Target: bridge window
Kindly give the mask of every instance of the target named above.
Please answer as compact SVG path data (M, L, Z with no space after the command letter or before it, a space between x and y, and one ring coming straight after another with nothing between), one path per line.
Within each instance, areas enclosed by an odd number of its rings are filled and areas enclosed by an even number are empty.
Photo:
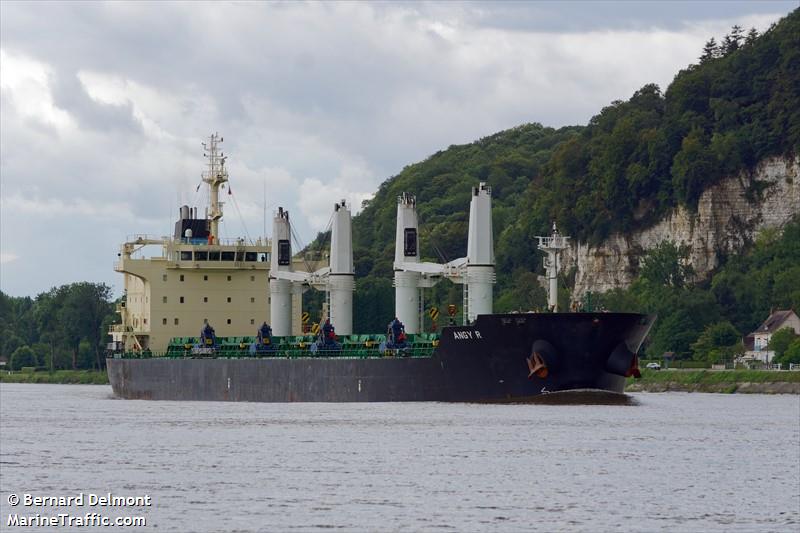
M195 254L195 261L207 261L208 259L208 252L206 251L196 251Z
M209 252L209 260L214 261L219 261L220 259L220 252L218 251L213 251Z
M258 261L257 260L257 253L255 252L246 252L245 255L245 261L252 262Z
M180 255L181 260L190 261L192 260L192 252L190 251L182 251L181 250Z
M222 261L234 261L234 259L235 255L233 251L225 251L221 252L221 257Z

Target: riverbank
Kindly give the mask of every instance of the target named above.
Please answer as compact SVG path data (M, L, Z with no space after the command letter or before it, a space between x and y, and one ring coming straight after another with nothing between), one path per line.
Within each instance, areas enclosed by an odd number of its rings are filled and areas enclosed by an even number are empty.
M56 384L108 384L108 377L106 371L80 370L58 370L53 372L44 371L34 372L18 372L0 371L0 382L15 383L33 383Z
M800 394L800 372L759 370L642 370L642 379L630 379L626 386L626 392L666 392L670 391L693 392L722 393L783 394Z

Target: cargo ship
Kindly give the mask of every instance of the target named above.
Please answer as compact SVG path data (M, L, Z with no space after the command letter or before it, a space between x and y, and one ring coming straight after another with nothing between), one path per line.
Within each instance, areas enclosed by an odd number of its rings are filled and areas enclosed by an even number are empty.
M627 376L639 376L637 353L656 317L632 313L558 312L557 281L561 253L568 247L568 237L560 235L554 224L551 235L538 237L538 248L544 252L549 312L497 314L492 312L492 287L495 281L490 188L485 182L472 188L466 257L441 264L420 261L416 197L406 192L398 197L394 269L395 311L384 333L354 334L352 312L354 280L350 211L346 201L335 202L327 262L293 255L289 212L279 207L275 215L271 240L225 242L218 237L222 208L218 192L229 182L218 138L213 134L206 148L209 166L203 178L209 189L209 206L204 217L198 218L196 208L182 207L173 238L129 240L122 246L117 270L125 274L126 298L120 309L122 323L111 327L112 341L108 346L107 371L115 395L121 398L160 400L282 402L375 402L392 401L525 402L550 393L588 389L622 394ZM451 305L451 323L437 332L423 332L424 289L444 280L464 285L462 324L455 324ZM326 292L320 322L309 332L303 330L302 293L312 286ZM139 259L132 254L146 244L162 245L162 256Z

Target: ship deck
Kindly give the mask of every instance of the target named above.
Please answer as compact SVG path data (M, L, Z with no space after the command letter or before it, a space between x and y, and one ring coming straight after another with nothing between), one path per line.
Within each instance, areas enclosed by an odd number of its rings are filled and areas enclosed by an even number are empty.
M171 340L165 352L131 351L114 354L113 358L126 359L170 358L174 359L193 358L362 358L378 358L393 356L428 358L433 356L439 344L439 335L434 333L426 334L408 335L407 347L399 350L391 350L381 349L386 340L386 336L373 334L343 336L338 339L340 349L322 349L315 347L317 337L312 335L272 337L268 349L254 349L258 338L249 336L233 337L218 337L215 347L203 347L199 337L176 337Z

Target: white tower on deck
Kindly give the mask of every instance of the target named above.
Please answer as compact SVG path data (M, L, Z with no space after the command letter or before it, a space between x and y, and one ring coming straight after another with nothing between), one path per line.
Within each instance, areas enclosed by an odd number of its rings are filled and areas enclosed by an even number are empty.
M544 265L548 282L548 307L553 312L558 312L558 290L557 275L560 268L560 255L563 250L569 247L568 241L569 237L560 235L554 221L553 226L553 232L551 236L537 236L538 242L538 249L547 253L547 257L544 260Z
M468 301L467 315L470 322L474 321L479 314L491 314L493 309L492 295L492 286L495 282L495 259L493 247L493 232L491 210L491 188L485 183L480 183L478 187L473 187L470 206L466 281L468 294Z
M208 170L202 174L202 180L209 185L209 196L211 212L209 213L211 242L215 244L219 244L219 235L218 231L219 221L223 215L222 207L223 203L219 201L219 190L222 185L228 181L228 173L224 166L226 158L223 153L219 151L219 144L223 142L223 138L216 133L210 136L208 144L202 143L205 150L204 156L208 158Z
M414 334L420 332L420 272L406 268L419 263L418 222L416 210L416 197L407 193L402 193L397 200L396 240L394 266L394 279L396 303L396 316L405 326L405 332Z
M341 199L341 202L334 205L334 212L331 232L330 269L327 279L326 285L330 298L330 320L339 335L351 335L353 331L352 307L353 303L353 292L355 288L352 247L351 212L345 201Z
M269 279L270 291L270 311L273 333L277 336L286 336L291 334L292 322L292 284L290 280L279 276L281 272L292 272L291 236L288 210L287 212L280 206L273 222L271 266Z
M395 272L396 306L396 316L403 322L408 333L417 333L421 330L420 289L432 286L444 277L455 283L465 284L465 320L472 321L480 314L492 313L492 285L495 281L491 209L491 188L483 182L473 189L471 202L468 241L468 256L443 264L419 262L418 223L415 197L405 193L398 197L397 226L394 268Z
M273 225L273 250L271 259L270 282L271 302L270 306L273 332L277 336L291 335L292 325L292 294L301 294L309 286L328 292L330 304L328 317L339 335L351 335L353 331L352 306L355 286L352 247L351 214L347 203L343 200L335 205L331 233L331 249L329 257L329 265L314 272L296 271L292 270L291 229L288 212L279 207Z

